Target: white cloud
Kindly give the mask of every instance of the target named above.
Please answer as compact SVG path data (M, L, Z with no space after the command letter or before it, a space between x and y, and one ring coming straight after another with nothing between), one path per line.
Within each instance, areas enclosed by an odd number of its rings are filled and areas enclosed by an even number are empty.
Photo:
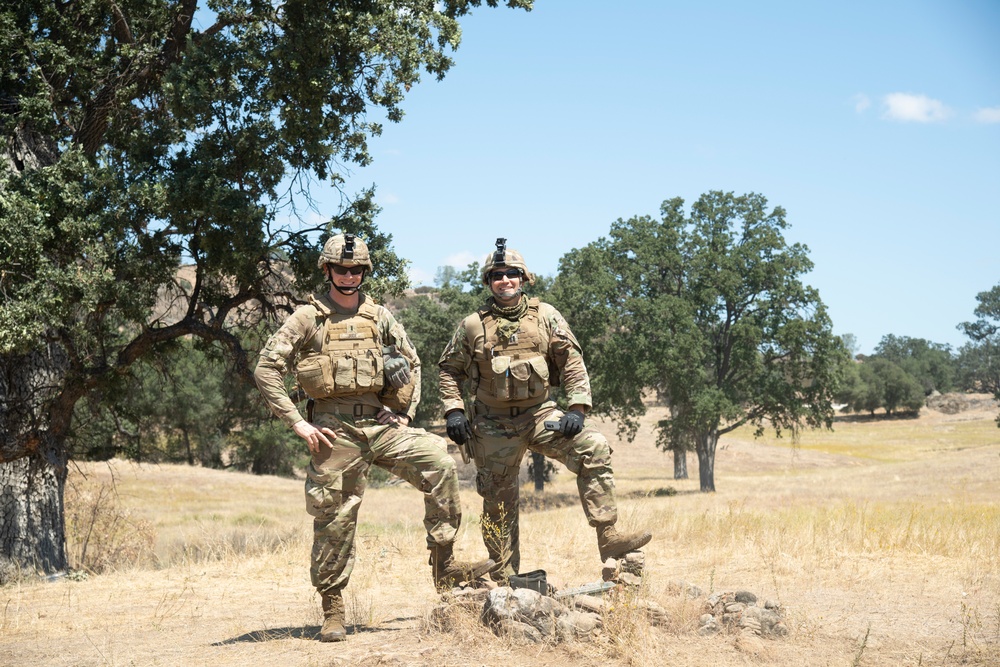
M407 272L411 285L415 286L428 285L433 285L434 283L435 276L420 268L412 266L407 267Z
M882 117L886 119L907 122L917 122L924 123L944 121L951 115L951 111L940 101L925 96L905 93L891 93L882 98L885 109Z
M400 203L400 198L396 195L392 193L380 193L378 196L379 203L383 205L392 205Z
M871 103L870 99L867 95L863 94L858 94L854 96L855 108L856 113L862 113L870 107Z
M443 260L444 265L452 266L464 270L471 263L478 263L479 259L472 252L465 251L464 251L450 255Z
M1000 106L997 107L983 108L978 109L974 114L974 119L979 122L989 124L1000 123Z

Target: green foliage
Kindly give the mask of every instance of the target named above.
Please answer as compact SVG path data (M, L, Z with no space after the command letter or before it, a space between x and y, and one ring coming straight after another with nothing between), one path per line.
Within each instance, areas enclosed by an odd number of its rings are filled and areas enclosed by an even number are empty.
M966 388L992 392L1000 399L1000 284L989 290L978 294L976 298L979 303L974 312L978 319L972 322L964 322L957 327L972 341L962 348L960 355L960 365L963 383Z
M917 413L924 404L925 398L924 389L919 380L894 361L881 356L871 356L858 363L852 363L846 368L841 385L836 394L837 401L845 405L844 410L848 412L866 412L874 416L877 409L884 409L886 415L902 412Z
M122 456L139 461L162 462L181 462L215 468L232 467L257 474L291 475L296 467L302 468L305 449L300 440L280 422L275 421L252 386L242 382L217 350L186 339L182 339L162 349L153 363L137 362L114 387L114 391L89 396L77 404L70 441L74 458L93 460Z
M964 322L957 327L972 340L961 348L957 365L962 384L966 389L991 392L1000 401L1000 283L988 291L981 292L977 296L978 305L974 312L978 319L972 322ZM996 420L1000 427L1000 415Z
M874 356L881 357L895 363L920 384L924 393L929 394L935 391L946 393L954 389L955 365L950 346L931 342L924 339L890 335L883 336L875 351Z
M615 221L608 236L564 256L550 297L571 323L585 350L595 393L595 411L612 416L630 438L635 434L638 416L645 412L644 393L651 389L671 406L671 418L660 423L660 445L671 448L697 442L702 470L702 490L715 490L711 467L718 436L746 423L794 434L802 425L815 427L831 425L833 392L847 356L816 290L803 284L799 277L813 268L804 245L786 243L781 232L787 227L783 208L768 209L763 196L713 192L701 196L686 217L681 198L663 202L660 221L647 216Z
M255 474L266 474L286 476L292 476L296 469L303 470L308 463L308 452L299 438L282 423L258 412L257 419L247 421L242 428L229 434L227 445L232 465L237 468Z
M439 390L438 360L461 319L477 308L484 299L485 287L478 283L478 269L475 264L471 264L462 272L450 266L439 268L436 280L437 289L417 295L407 300L396 316L404 327L420 358L421 364L421 399L414 421L414 425L427 426L441 419L442 403Z
M398 294L406 286L405 263L391 248L391 237L376 230L373 190L343 195L340 211L320 211L320 222L309 223L310 189L317 180L340 189L346 164L369 164L368 140L382 131L379 117L400 121L404 94L425 73L441 79L461 38L458 19L480 5L499 6L498 0L399 0L347 0L335 3L298 0L276 4L249 0L126 0L115 3L81 2L58 5L42 0L25 0L0 7L0 132L0 291L0 367L17 367L30 353L50 360L28 406L6 413L2 431L12 436L48 428L58 442L67 436L75 404L86 396L88 404L127 390L129 366L145 358L155 365L157 347L188 334L224 345L232 357L237 374L249 380L250 359L239 332L292 309L320 281L315 262L325 236L345 229L368 240L377 270L366 285L373 295ZM27 451L1 440L0 461ZM506 0L507 7L531 9L531 0ZM176 277L181 263L193 271L186 283ZM202 392L204 388L176 386L176 392Z

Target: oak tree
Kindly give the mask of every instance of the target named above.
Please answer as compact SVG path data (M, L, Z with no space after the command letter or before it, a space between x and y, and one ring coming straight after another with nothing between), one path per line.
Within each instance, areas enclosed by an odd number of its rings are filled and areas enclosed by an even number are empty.
M608 236L563 256L553 292L554 299L582 341L595 392L595 411L613 416L627 436L634 437L649 396L660 396L670 407L670 415L658 424L658 445L669 450L693 443L698 455L701 491L715 491L714 464L718 437L744 425L794 434L803 427L831 427L833 391L847 352L831 330L831 321L817 291L801 281L812 266L806 246L786 243L782 233L788 227L782 207L768 209L766 198L757 194L738 195L717 191L704 194L685 215L683 199L664 201L659 220L644 215L614 222Z
M405 286L404 263L375 225L372 192L343 193L343 206L312 224L303 221L311 205L310 188L320 182L342 189L344 166L369 163L368 138L381 132L381 121L400 121L405 93L425 72L440 79L448 70L460 38L459 18L482 4L496 7L500 0L286 0L18 0L0 8L0 254L0 566L56 571L66 568L62 499L74 407L170 340L193 335L223 346L244 376L250 363L237 331L290 310L317 282L315 263L324 236L338 229L365 236L382 277L374 291L398 291ZM188 281L177 276L181 263L194 267ZM530 0L505 0L506 6L530 8Z

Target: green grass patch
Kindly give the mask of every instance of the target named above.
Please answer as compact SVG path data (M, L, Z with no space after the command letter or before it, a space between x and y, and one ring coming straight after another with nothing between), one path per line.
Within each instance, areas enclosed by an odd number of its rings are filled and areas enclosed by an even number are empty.
M992 421L978 420L931 423L906 419L865 420L857 419L834 422L833 430L819 429L801 431L796 439L786 436L779 438L769 431L756 440L769 445L813 451L868 460L892 463L932 457L940 452L996 445L1000 442L1000 431ZM753 428L745 426L726 436L749 440L753 439Z

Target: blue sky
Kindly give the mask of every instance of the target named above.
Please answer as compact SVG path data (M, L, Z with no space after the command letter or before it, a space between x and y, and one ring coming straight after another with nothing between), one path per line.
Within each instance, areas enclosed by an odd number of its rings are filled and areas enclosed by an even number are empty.
M870 352L885 334L912 336L959 347L965 340L955 325L973 318L975 295L1000 281L1000 2L709 2L538 0L533 12L481 9L463 22L463 40L453 69L441 83L429 77L413 88L404 104L405 118L371 143L374 165L352 171L349 190L376 183L380 229L393 234L397 252L410 260L414 284L432 284L437 267L482 259L498 235L523 252L534 271L554 276L561 255L607 234L614 219L658 213L661 201L679 196L689 205L706 191L758 192L787 210L788 241L806 243L816 267L806 278L829 307L836 333L854 333L861 352ZM337 196L318 193L323 214L334 213Z

